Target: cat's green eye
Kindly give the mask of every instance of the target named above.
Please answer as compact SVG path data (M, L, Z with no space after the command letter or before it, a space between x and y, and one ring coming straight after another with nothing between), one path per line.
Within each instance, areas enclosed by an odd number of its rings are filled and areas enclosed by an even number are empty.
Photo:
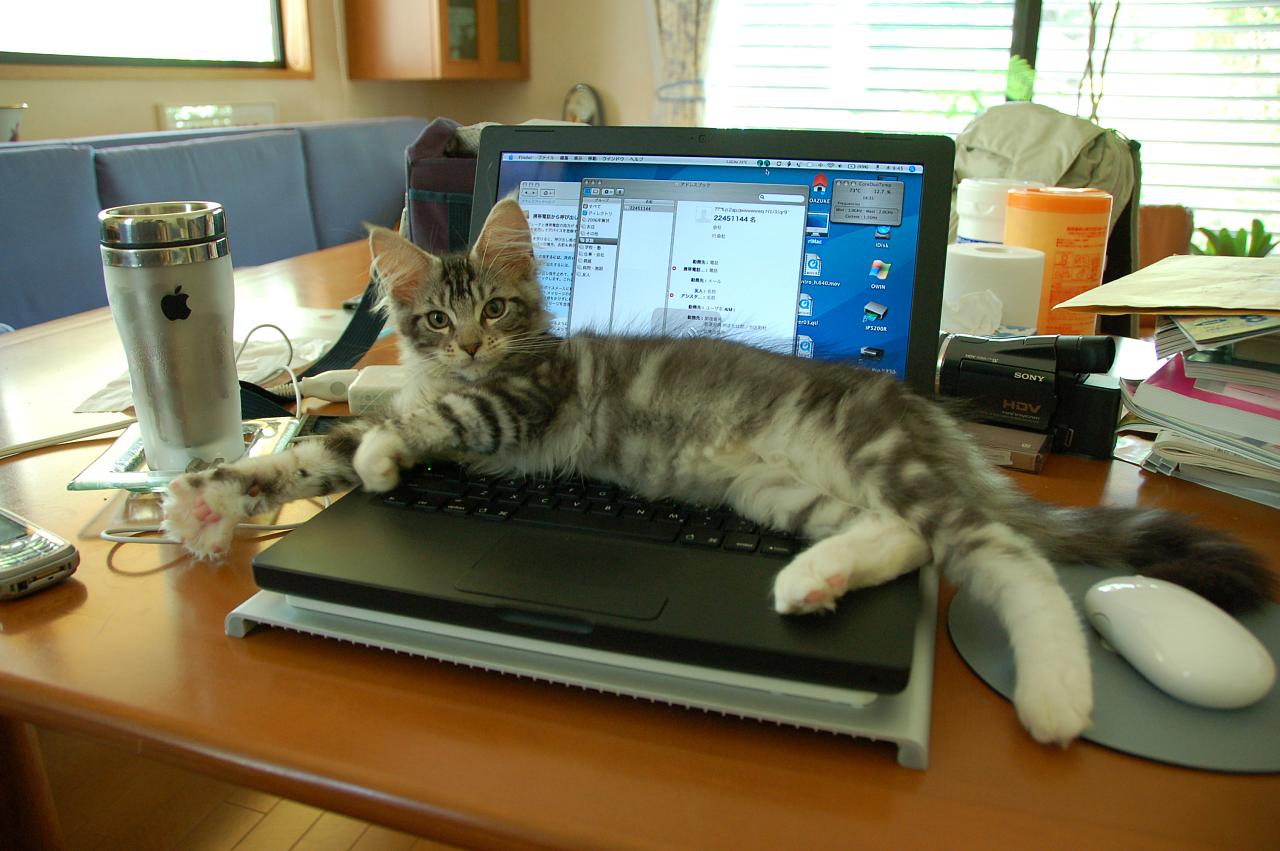
M426 313L426 321L430 327L437 330L441 330L448 327L450 323L447 314L442 311L437 310Z
M507 304L505 300L501 298L493 298L484 305L482 311L484 318L495 319L501 317L506 312Z

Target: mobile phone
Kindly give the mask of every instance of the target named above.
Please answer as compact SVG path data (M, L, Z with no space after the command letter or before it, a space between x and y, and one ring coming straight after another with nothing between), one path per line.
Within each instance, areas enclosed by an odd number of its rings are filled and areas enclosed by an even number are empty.
M79 553L73 545L51 532L36 526L18 515L0 507L0 599L21 597L58 583L74 573L79 563Z

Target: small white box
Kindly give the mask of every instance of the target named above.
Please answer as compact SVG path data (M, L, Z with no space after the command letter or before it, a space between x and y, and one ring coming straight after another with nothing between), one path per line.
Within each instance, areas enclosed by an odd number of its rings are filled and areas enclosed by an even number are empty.
M389 411L393 400L404 383L404 367L400 365L376 365L363 368L348 389L348 403L352 414L379 413Z

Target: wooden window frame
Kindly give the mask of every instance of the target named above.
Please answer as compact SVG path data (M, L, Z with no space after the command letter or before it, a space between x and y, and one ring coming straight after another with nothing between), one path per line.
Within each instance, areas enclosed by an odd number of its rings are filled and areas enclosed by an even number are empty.
M314 77L310 30L310 19L306 0L280 0L281 38L284 50L284 67L229 67L202 65L173 65L63 64L52 63L0 65L0 77L13 79L173 80L206 79L305 79Z

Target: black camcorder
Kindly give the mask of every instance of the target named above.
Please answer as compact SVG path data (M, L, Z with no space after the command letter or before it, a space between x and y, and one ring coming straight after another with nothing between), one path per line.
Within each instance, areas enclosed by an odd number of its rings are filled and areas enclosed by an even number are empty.
M985 422L1052 434L1053 449L1100 458L1112 457L1121 398L1118 379L1108 374L1115 359L1116 341L1107 336L1073 336L983 337L943 333L940 338L936 384L936 395L968 400L973 417Z

